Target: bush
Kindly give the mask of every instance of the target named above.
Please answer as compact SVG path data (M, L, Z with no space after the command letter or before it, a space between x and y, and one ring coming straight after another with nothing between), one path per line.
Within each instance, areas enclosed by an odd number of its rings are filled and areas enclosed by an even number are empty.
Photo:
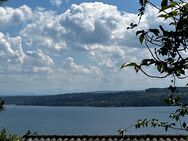
M6 131L6 129L2 129L0 132L0 141L19 141L20 139L21 138L16 135L10 134L8 135Z

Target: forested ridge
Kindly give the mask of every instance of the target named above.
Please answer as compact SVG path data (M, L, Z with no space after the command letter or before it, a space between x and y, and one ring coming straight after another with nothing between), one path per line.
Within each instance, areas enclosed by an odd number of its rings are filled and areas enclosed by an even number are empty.
M61 94L55 95L33 96L3 96L4 101L5 99L5 104L26 105L48 106L83 106L104 107L114 107L143 106L164 106L166 105L164 101L165 97L166 99L170 93L169 89L167 88L151 88L141 91L113 91L91 92L77 93ZM188 88L179 87L178 90L178 95L181 96L184 103L188 103Z

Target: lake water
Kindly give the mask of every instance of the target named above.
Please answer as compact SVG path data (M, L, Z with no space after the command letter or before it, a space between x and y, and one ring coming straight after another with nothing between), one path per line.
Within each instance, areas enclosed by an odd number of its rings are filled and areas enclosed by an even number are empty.
M167 107L135 107L113 108L107 108L85 107L53 107L31 106L12 106L8 105L10 106L5 106L5 110L0 113L0 128L6 128L9 133L13 133L22 135L29 130L32 132L36 132L39 134L46 134L82 135L102 135L117 134L117 130L122 128L126 128L133 124L136 120L146 118L151 118L155 117L163 121L169 121L168 115L175 110L175 108ZM169 132L165 132L164 128L147 128L135 129L134 127L128 130L127 134L184 134L183 132L179 132L175 130L169 130Z

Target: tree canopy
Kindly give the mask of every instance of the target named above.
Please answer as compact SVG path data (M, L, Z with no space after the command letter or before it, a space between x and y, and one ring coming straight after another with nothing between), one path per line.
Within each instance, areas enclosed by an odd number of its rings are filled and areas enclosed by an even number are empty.
M188 125L183 121L181 121L183 116L188 116L188 106L184 103L181 102L180 98L177 94L176 87L176 79L187 79L188 59L187 53L188 49L188 2L181 0L161 0L161 6L154 5L151 1L147 0L139 0L140 5L139 14L138 13L139 18L138 23L131 23L129 29L136 28L134 27L138 26L145 12L146 6L149 5L159 10L158 18L162 18L164 20L169 20L168 28L163 27L162 25L158 25L158 28L153 28L145 30L140 30L136 32L136 34L141 44L146 46L150 53L151 58L146 58L140 61L140 63L130 62L132 63L126 63L121 66L121 68L130 67L134 67L135 71L137 72L141 71L143 73L147 76L153 78L164 78L172 75L171 85L169 87L172 93L166 100L166 103L171 106L180 106L174 113L171 113L169 117L176 121L171 123L165 122L161 122L156 119L150 119L138 120L135 125L136 128L148 126L149 123L153 127L159 126L164 127L166 131L170 128L188 131ZM160 75L150 74L144 69L149 67L153 67ZM177 123L181 123L178 126Z
M1 5L5 2L9 0L0 0L0 5Z
M163 78L171 75L176 77L180 79L186 78L186 69L188 69L188 58L186 52L187 52L188 44L188 3L181 0L177 2L176 0L176 2L172 0L162 0L160 8L156 6L150 2L146 0L140 0L141 9L140 7L139 12L140 10L139 17L140 15L139 23L141 18L144 13L146 5L149 4L153 6L158 9L159 9L159 13L158 17L163 19L165 20L170 19L169 27L172 27L167 29L165 28L161 25L159 25L159 28L155 29L141 30L136 32L136 35L139 36L139 40L141 44L146 44L144 45L148 48L149 52L150 50L151 58L147 58L142 60L140 64L137 64L133 62L128 64L126 63L122 65L122 68L129 66L133 66L135 68L136 72L141 71L148 76L156 78ZM144 71L144 67L148 67L150 66L154 66L157 71L162 75L159 76L151 75L147 73ZM136 24L130 24L132 25L128 28L133 28L138 25Z

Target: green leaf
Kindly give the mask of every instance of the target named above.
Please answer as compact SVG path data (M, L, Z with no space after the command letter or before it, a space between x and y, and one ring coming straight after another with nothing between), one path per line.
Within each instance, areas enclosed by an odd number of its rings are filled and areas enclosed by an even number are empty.
M170 5L172 7L176 7L174 6L178 5L178 2L172 1L171 0Z
M166 14L161 14L159 15L158 16L158 17L166 19L168 18L168 15Z
M171 22L169 25L175 26L176 23L175 22Z
M136 65L138 66L134 66L135 71L138 72L140 70L140 66Z
M180 74L185 75L185 71L181 69L182 70L176 70L176 73L174 73L178 76L182 75Z
M143 59L141 65L145 65L148 66L155 63L155 60L153 59Z
M167 6L168 4L168 0L162 0L161 5L162 8Z
M179 13L176 11L171 11L171 12L164 14L157 15L159 16L157 17L164 18L166 21L166 19L174 17L178 15ZM162 10L162 9L161 8L161 10Z
M175 123L171 123L171 127L175 127L176 124Z
M166 10L170 8L175 8L176 4L177 5L179 4L176 2L170 2L170 4L169 5L166 5L166 3L164 3L164 5L165 5L167 6L163 6L163 8L161 5L161 8L159 12L161 12ZM167 4L169 3L167 1L167 3Z
M142 33L139 38L140 43L142 44L143 43L145 34L143 33Z
M165 125L165 131L168 131L168 125Z
M149 29L149 31L156 35L157 36L158 36L160 32L159 31L158 29Z
M163 71L164 65L161 63L157 65L157 69L161 74Z
M136 36L139 34L146 32L144 30L140 30L136 32Z
M122 69L126 67L134 67L134 68L137 73L140 69L140 66L138 64L134 63L124 63L121 67L120 69Z
M178 12L176 11L172 11L168 13L169 18L170 17L174 17L178 15Z
M183 128L186 128L186 124L187 123L183 122Z
M185 71L183 69L182 71L181 69L180 74L185 75Z
M133 66L131 67L139 66L135 63L124 63L121 67L122 70L123 68Z

